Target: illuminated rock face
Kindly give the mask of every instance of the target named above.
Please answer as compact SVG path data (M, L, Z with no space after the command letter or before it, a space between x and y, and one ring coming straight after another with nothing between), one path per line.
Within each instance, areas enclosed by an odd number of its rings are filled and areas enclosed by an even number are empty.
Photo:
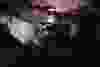
M59 11L62 12L66 10L69 10L70 8L70 10L74 8L75 9L77 9L77 6L79 9L78 5L79 7L80 0L35 0L37 1L39 2L34 3L36 2L32 2L32 4L33 4L36 3L34 4L38 3L40 6L40 8L37 8L37 10L33 10L32 13L32 14L37 15L47 15L48 11L48 10L43 10L45 6L50 6L52 8L49 9L52 9L53 7L54 11L55 11L59 13ZM45 8L47 9L47 7ZM43 6L41 6L41 5L42 5ZM41 11L41 9L42 9L42 10ZM43 13L42 14L42 12L43 12ZM33 1L34 1L34 0L33 0ZM33 5L32 5L32 6L33 6Z
M58 0L57 3L56 7L59 8L71 8L72 6L72 0Z
M73 4L72 8L77 8L75 9L80 8L80 0L73 0Z
M73 6L72 5L72 0L58 0L54 1L52 0L48 0L48 3L53 5L57 7L64 8Z

